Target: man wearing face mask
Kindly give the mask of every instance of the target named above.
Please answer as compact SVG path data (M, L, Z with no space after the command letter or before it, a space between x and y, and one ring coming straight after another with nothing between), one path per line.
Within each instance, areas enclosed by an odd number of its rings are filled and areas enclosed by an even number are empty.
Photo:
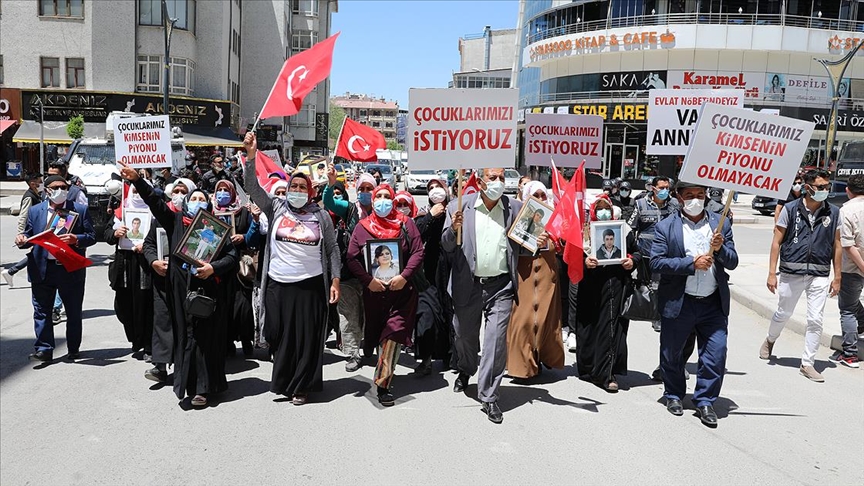
M662 277L658 290L658 304L662 319L660 357L667 411L676 416L683 415L683 401L686 391L685 364L686 360L684 350L688 339L694 331L698 337L699 349L699 364L693 400L702 423L709 427L717 427L717 416L712 406L719 396L725 371L730 299L727 270L734 270L738 264L731 225L724 224L721 234L718 230L722 215L705 210L706 187L679 181L677 188L682 209L656 225L651 253L650 269Z
M44 362L52 360L55 345L53 329L50 319L55 296L58 292L65 305L67 314L67 335L68 359L75 359L79 357L82 328L82 310L85 284L86 268L70 272L42 247L37 245L28 256L28 275L32 285L31 290L34 309L34 322L36 337L35 352L30 355L30 359ZM45 181L48 197L46 201L30 208L25 230L17 235L15 243L21 248L28 248L34 245L26 243L27 239L44 231L57 212L61 210L78 212L78 217L70 231L58 237L80 255L85 255L85 248L96 243L95 232L86 205L81 205L67 200L69 185L63 176L55 175L48 177Z
M30 208L40 204L42 200L41 195L43 191L42 175L37 173L30 173L27 178L28 189L22 197L20 204L20 209L18 219L18 233L24 233ZM10 288L13 288L13 276L18 272L27 267L27 256L12 267L0 273Z
M222 180L227 180L233 183L234 182L231 177L224 169L224 159L221 154L216 154L210 157L210 170L202 174L198 183L198 187L209 193L213 193L217 183Z
M662 220L679 209L678 200L669 198L671 186L669 178L664 176L656 176L651 182L652 194L637 200L628 222L636 236L641 255L649 255L653 244L655 227ZM644 282L653 281L655 286L659 279L659 275L652 275L649 269L650 259L644 258L638 269L638 278ZM652 322L652 326L656 332L660 332L660 320Z
M778 199L774 214L775 225L780 215L785 204L792 202L802 197L803 193L804 184L802 175L800 174L796 176L789 194L786 200L782 200Z
M50 164L48 171L48 175L58 175L64 178L69 184L67 195L68 200L83 205L88 205L86 188L80 178L68 173L66 164L62 159Z
M621 220L628 221L631 216L634 210L634 200L631 196L632 192L632 187L630 183L626 181L622 181L619 187L618 194L618 199L622 212Z
M826 201L831 186L828 171L816 169L807 172L804 176L804 197L785 205L776 223L770 254L767 286L770 292L779 294L778 308L772 318L767 336L759 351L759 358L769 360L776 341L792 314L802 294L806 291L807 301L807 326L805 332L805 347L801 359L800 374L815 382L823 382L824 378L814 367L822 333L824 308L828 297L837 295L840 289L842 262L842 247L840 243L839 209ZM830 280L830 273L833 266L834 278Z
M479 370L478 383L478 397L483 404L482 409L492 423L502 423L503 415L497 403L499 396L498 390L505 371L507 352L506 343L507 329L517 289L517 260L520 247L506 236L521 208L521 203L503 195L505 182L504 169L483 169L483 178L478 182L481 192L463 196L461 208L457 204L458 200L450 203L441 242L452 263L450 285L454 306L455 347L459 374L454 385L454 392L463 392L468 385L469 377ZM485 315L485 329L483 354L479 361L481 319ZM457 232L462 229L461 247L456 244Z

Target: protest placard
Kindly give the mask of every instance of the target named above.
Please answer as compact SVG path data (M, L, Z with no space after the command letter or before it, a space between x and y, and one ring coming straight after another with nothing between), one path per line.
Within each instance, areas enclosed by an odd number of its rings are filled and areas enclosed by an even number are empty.
M719 188L784 200L788 195L811 137L815 123L728 106L705 104L703 108L679 177L683 181Z
M529 114L525 116L526 125L525 160L527 165L540 166L550 166L550 159L554 159L557 167L578 167L584 159L585 167L598 169L602 167L602 152L603 118L597 115L541 114Z
M732 106L743 107L744 97L743 90L728 89L724 90L700 89L672 89L660 90L654 89L649 91L648 128L646 151L647 155L685 155L691 142L693 130L699 118L699 111L702 104L709 103L726 106Z
M517 134L516 130L518 89L410 89L409 96L408 152L412 170L426 170L458 168L463 169L476 169L490 167L514 167Z
M171 129L168 115L127 118L114 118L114 127L115 155L117 163L123 163L132 168L159 167L172 167Z

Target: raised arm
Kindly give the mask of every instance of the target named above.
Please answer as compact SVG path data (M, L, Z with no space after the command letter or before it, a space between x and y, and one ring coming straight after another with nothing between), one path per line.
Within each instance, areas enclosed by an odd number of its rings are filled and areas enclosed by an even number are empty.
M256 164L255 159L257 155L257 140L254 132L249 131L246 135L244 142L244 146L247 152L247 157L246 166L244 170L244 186L250 198L272 222L273 210L273 204L270 195L262 188L257 179Z

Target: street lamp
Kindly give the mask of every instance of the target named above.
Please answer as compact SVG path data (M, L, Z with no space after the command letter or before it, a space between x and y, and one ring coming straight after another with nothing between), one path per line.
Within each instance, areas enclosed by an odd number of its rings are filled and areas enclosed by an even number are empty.
M836 133L836 124L839 99L839 88L846 70L859 49L864 45L864 40L848 52L844 57L836 61L832 61L824 59L813 59L823 65L827 71L831 80L831 86L833 90L832 103L829 126L827 128L825 154L825 168L828 168L830 153L833 146Z
M165 51L164 78L163 109L163 113L169 116L169 92L170 62L170 41L174 26L178 19L176 18L170 18L168 14L167 1L165 0L161 0L163 22L165 23L164 40Z

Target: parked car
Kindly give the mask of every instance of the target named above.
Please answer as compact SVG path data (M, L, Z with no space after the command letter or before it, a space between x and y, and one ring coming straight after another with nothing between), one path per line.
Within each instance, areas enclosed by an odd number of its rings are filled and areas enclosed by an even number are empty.
M778 201L776 198L771 198L764 196L755 196L751 204L751 208L757 211L763 215L772 215L775 211Z
M427 185L432 180L441 178L436 170L409 170L404 177L405 189L412 194L426 194Z
M517 170L513 169L505 169L505 193L513 193L515 194L518 190L518 183L521 176Z
M345 167L341 164L335 164L334 167L336 171L337 176L336 177L338 182L340 182L343 184L347 183L346 182L346 176L347 172Z

